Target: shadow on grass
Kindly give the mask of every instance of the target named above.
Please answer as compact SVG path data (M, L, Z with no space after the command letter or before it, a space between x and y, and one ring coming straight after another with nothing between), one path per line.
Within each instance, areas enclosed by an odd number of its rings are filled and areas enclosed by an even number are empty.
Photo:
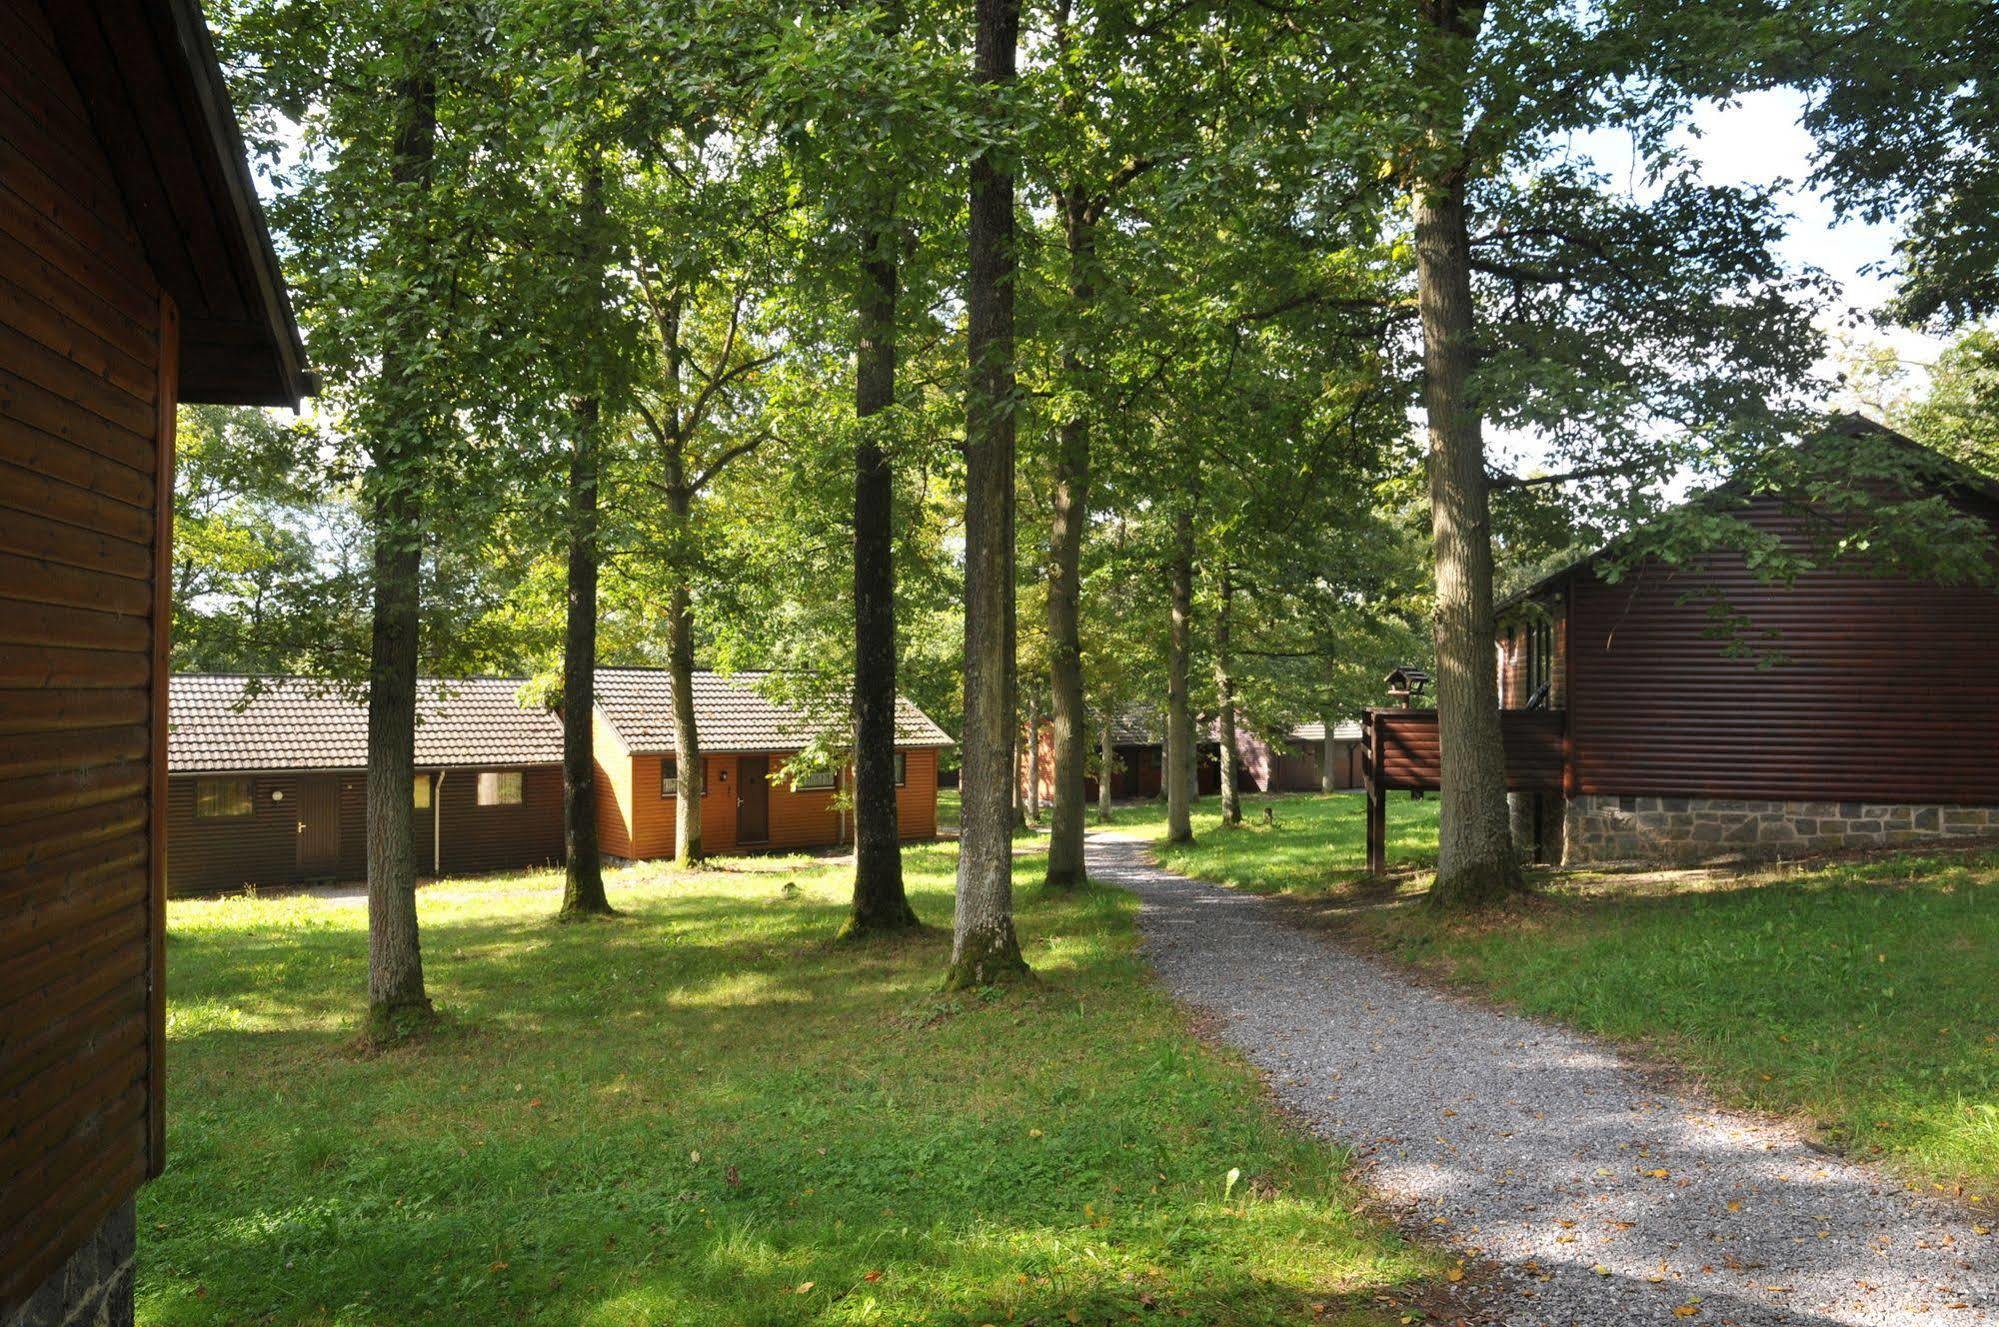
M1279 1126L1241 1066L1197 1048L1135 954L1132 899L1108 889L1044 895L1033 857L1018 862L1021 938L1044 984L989 996L944 996L953 854L933 847L907 854L912 902L932 927L905 943L836 945L848 877L834 867L798 873L796 898L759 872L610 881L622 917L597 928L554 925L555 890L446 888L422 896L426 976L448 1023L422 1042L366 1057L344 1054L364 990L365 911L295 899L174 906L169 1168L142 1195L141 1319L150 1323L495 1321L653 1323L853 1321L870 1298L884 1321L995 1322L1002 1306L1141 1304L1144 1294L1218 1324L1295 1322L1303 1300L1407 1281L1430 1264L1384 1231L1358 1221L1324 1151ZM1222 1179L1231 1168L1270 1174L1291 1205L1282 1223L1220 1212Z

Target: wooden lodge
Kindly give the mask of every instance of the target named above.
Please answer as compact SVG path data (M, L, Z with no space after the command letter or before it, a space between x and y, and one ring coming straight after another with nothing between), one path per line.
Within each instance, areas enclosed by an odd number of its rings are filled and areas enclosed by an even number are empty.
M851 840L851 828L839 795L847 770L788 770L795 758L830 732L842 731L847 723L845 704L829 704L823 712L774 700L757 690L763 675L695 673L696 728L703 754L700 787L703 847L709 852L832 847ZM695 786L677 767L670 675L657 669L599 668L594 741L598 766L598 830L605 854L630 859L670 857L675 851L677 799ZM952 741L909 700L897 698L897 819L902 839L932 839L937 833L938 755Z
M0 1319L11 1323L130 1322L135 1189L163 1166L164 929L170 535L175 406L182 401L294 406L309 389L299 341L222 80L195 0L20 0L0 7L0 880Z
M305 679L180 675L172 679L169 732L168 887L175 894L365 878L366 704ZM521 679L482 678L420 684L413 805L418 871L435 876L549 866L564 857L560 721L544 708L523 708L516 699Z
M1625 860L1680 862L1773 856L1999 835L1999 592L1974 585L1945 585L1852 562L1809 571L1788 584L1761 581L1738 553L1712 553L1698 566L1643 562L1614 581L1603 573L1606 550L1545 576L1499 606L1496 651L1516 843L1538 859L1573 864ZM1858 484L1879 472L1869 451L1923 473L1922 488L1999 533L1999 485L1864 420L1846 416L1799 454L1805 463L1847 468ZM1364 744L1376 870L1382 797L1390 790L1436 788L1440 766L1434 709L1370 710ZM1728 507L1755 529L1798 551L1814 546L1813 514L1781 492L1749 492L1727 484L1698 502ZM1717 635L1710 606L1719 602L1740 617L1739 651Z

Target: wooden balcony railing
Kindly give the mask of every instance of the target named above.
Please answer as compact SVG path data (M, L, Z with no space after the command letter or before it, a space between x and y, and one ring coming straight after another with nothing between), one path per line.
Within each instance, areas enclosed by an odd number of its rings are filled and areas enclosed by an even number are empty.
M1378 874L1385 869L1385 798L1389 790L1432 791L1441 787L1441 743L1436 709L1370 709L1363 715L1363 768L1367 798L1369 871ZM1564 788L1566 715L1561 709L1501 710L1500 715L1509 791L1560 792Z

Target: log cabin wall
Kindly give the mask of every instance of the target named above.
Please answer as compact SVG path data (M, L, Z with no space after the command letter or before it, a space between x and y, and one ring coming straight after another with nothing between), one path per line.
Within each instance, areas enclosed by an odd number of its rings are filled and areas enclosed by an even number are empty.
M289 771L239 775L176 775L170 780L168 799L168 887L171 894L212 893L254 887L365 880L366 777L362 771ZM413 814L418 876L483 874L550 866L563 860L562 783L559 766L522 767L522 803L480 806L477 799L479 769L463 768L419 773L431 784L435 803ZM299 825L302 786L310 780L333 784L338 808L338 851L330 862L318 865L300 860ZM239 781L251 791L247 814L207 818L196 814L201 783ZM433 833L441 821L443 852L437 854Z
M439 791L442 837L441 871L446 875L470 875L559 865L564 859L563 784L560 766L539 766L522 769L522 803L479 806L477 769L454 769L446 772ZM418 835L422 854L431 852L431 826L427 822ZM420 859L419 874L429 874L431 858L427 854Z
M1761 585L1735 555L1724 555L1701 573L1649 571L1612 586L1582 571L1571 576L1569 598L1571 794L1999 806L1999 596L1986 589L1948 587L1854 571L1817 570L1790 587ZM1705 636L1710 624L1704 599L1681 600L1706 585L1720 588L1757 629L1772 628L1785 661L1768 667L1726 654L1723 643ZM1772 500L1753 504L1746 519L1796 546L1806 543L1796 521ZM1979 513L1999 526L1999 511L1981 503Z
M164 782L162 645L178 317L154 275L84 101L37 5L0 6L0 874L8 883L0 919L0 1213L0 1312L20 1302L99 1229L161 1162L160 1082L163 1002L156 824Z

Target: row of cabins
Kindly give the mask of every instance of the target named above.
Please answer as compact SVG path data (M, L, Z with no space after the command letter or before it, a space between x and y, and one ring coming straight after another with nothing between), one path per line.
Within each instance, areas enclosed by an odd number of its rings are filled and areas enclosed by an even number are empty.
M1246 793L1320 791L1324 786L1324 761L1327 742L1332 743L1332 788L1360 788L1363 781L1360 753L1362 734L1359 722L1336 722L1329 737L1325 723L1294 724L1277 736L1267 738L1246 722L1238 726L1236 737L1239 789ZM1111 793L1118 800L1150 800L1164 795L1164 720L1157 712L1128 707L1112 717ZM1040 725L1032 759L1024 751L1016 766L1017 793L1024 801L1047 800L1054 778L1053 725ZM1221 734L1218 722L1204 718L1197 721L1195 788L1197 795L1212 795L1220 790ZM1093 802L1099 794L1098 775L1094 767L1085 780L1085 800Z
M1776 545L1822 564L1790 581L1766 582L1741 552L1716 552L1677 566L1650 559L1611 575L1615 545L1542 576L1497 606L1495 647L1515 842L1533 860L1574 865L1624 861L1687 863L1999 836L1999 595L1988 585L1938 583L1854 559L1825 564L1826 516L1797 493L1730 483L1696 500L1703 509L1730 512ZM1795 470L1855 486L1894 481L1999 535L1999 484L1868 420L1846 415L1796 447ZM1435 710L1385 709L1367 713L1363 745L1376 821L1386 790L1436 788L1441 764Z
M183 893L361 878L365 873L366 705L306 679L181 675L170 684L167 875L169 891ZM700 795L704 845L709 852L830 847L851 837L838 795L843 774L833 770L787 773L787 764L838 724L761 694L762 674L695 674L693 692L704 755L699 779L678 777L669 674L647 669L598 669L593 729L597 767L596 821L602 850L611 857L644 860L673 854L677 797ZM564 852L561 723L549 710L520 705L521 679L482 678L425 682L419 717L413 797L419 870L436 877L558 864ZM935 837L938 757L949 737L905 699L898 707L897 794L900 831L909 840Z

